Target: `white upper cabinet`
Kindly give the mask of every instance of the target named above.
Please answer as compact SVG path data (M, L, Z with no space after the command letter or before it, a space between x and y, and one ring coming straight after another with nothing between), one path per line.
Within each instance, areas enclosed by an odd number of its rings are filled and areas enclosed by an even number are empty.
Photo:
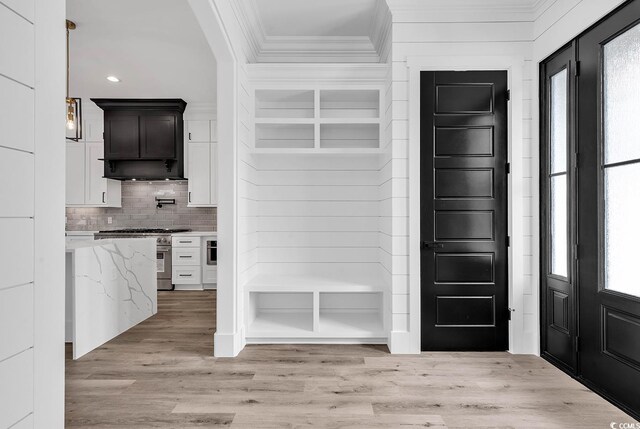
M98 117L91 117L84 119L83 134L83 140L89 142L103 142L104 130L104 123L103 116L101 115Z
M216 206L218 201L217 188L217 155L218 151L217 138L217 122L210 120L185 120L185 175L188 179L188 186L189 192L188 207L209 207Z
M66 146L66 205L83 205L85 202L85 144L80 142L73 142L67 141Z
M100 142L91 142L86 144L85 191L85 205L94 206L121 207L121 183L118 181L104 178L104 161L102 161L104 154L104 144Z
M66 169L66 202L67 206L98 207L121 207L121 182L104 178L104 163L102 159L104 155L104 147L102 142L67 142L66 149L67 164Z
M217 165L218 165L218 143L213 143L210 148L210 197L210 201L212 205L217 206L218 202L218 179L217 175L218 171Z
M188 205L191 206L211 205L210 176L210 165L211 144L207 142L205 143L188 143L189 147L189 163L188 167L189 171L188 190Z
M186 135L185 142L211 142L210 133L210 121L206 120L190 120L185 122Z
M218 140L217 131L217 121L210 121L210 139L212 142L216 142Z

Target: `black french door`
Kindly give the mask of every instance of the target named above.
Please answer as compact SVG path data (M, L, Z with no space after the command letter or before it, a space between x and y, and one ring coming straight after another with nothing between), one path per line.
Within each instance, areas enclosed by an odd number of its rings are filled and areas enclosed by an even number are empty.
M548 59L541 67L541 89L543 112L541 116L542 131L540 187L543 198L541 202L541 247L543 256L540 261L541 271L541 337L542 355L567 370L575 371L577 367L577 329L575 280L576 276L575 251L576 236L575 225L575 197L577 192L575 178L575 158L576 148L573 128L573 97L575 93L575 47L573 43Z
M506 350L508 346L507 228L507 71L422 71L421 76L421 261L421 316L422 350Z
M576 39L571 46L544 62L541 67L542 128L541 161L543 175L541 179L542 281L542 355L633 415L640 416L640 277L637 270L640 238L640 94L640 0L626 3ZM561 106L553 86L563 69L567 70L567 134L556 133L559 123L553 107ZM558 146L558 135L566 137L567 150L563 155L563 170L557 169L554 160L562 151ZM560 254L565 261L564 250L568 261L566 270L560 273L553 267ZM566 221L553 210L561 198L566 203ZM554 241L560 238L566 243L566 249L554 249ZM558 234L553 222L566 225L564 236ZM558 185L566 181L566 196ZM566 321L565 329L557 329L557 325Z
M640 157L640 1L634 1L582 36L578 42L578 57L581 65L577 94L580 107L577 115L579 163L578 226L580 298L580 371L583 378L623 405L640 414L640 278L638 274L638 245L640 241Z

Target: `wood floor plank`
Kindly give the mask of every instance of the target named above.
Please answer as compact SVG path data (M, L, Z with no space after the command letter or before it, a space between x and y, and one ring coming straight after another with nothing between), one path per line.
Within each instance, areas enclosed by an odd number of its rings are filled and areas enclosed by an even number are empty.
M444 428L494 427L525 428L608 428L611 422L635 422L631 418L545 361L535 356L518 356L505 353L425 353L415 356L390 355L384 345L249 345L235 358L213 358L213 335L215 331L215 291L181 292L159 292L158 314L76 361L71 360L70 347L66 352L66 427L112 429L135 428L303 428L358 429L431 427Z

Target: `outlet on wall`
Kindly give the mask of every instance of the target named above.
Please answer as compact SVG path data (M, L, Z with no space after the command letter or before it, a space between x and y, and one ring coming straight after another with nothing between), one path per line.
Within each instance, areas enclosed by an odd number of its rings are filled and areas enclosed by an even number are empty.
M107 217L107 222L108 224L112 224L113 222L113 218L111 217Z

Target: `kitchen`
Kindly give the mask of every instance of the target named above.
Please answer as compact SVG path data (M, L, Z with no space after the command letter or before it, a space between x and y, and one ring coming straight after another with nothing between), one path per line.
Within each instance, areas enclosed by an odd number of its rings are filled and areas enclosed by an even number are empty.
M66 231L69 259L87 245L86 240L97 240L94 245L98 250L103 241L113 243L123 239L152 239L157 246L154 253L157 291L176 294L180 291L201 291L217 289L217 132L215 83L216 63L198 27L188 25L195 20L188 8L169 3L162 13L150 13L146 4L129 7L127 24L121 26L117 7L91 2L68 2L68 97L73 114L67 125L66 158ZM85 275L75 263L74 272L67 273L68 304L67 325L67 341L74 343L74 331L81 339L80 303L72 306L74 285ZM127 330L156 312L156 307L144 317L134 318L92 342L96 346ZM168 15L182 23L160 38L149 38L148 34L163 26ZM165 36L181 42L171 51L166 49ZM131 308L124 313L134 313L139 303L120 303ZM99 296L97 301L85 302L81 306L102 305ZM129 284L118 276L122 284L112 286L115 290ZM95 52L110 52L108 56L95 57ZM182 66L197 61L199 68ZM104 310L106 321L114 310Z

